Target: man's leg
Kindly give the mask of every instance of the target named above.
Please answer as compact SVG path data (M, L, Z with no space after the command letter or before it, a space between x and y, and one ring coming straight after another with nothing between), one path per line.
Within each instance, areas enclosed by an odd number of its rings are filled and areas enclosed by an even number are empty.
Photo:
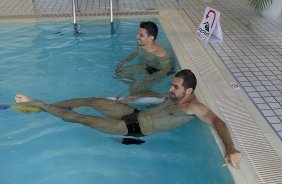
M76 112L62 109L59 108L51 105L42 104L42 105L38 106L51 114L64 120L69 122L78 123L94 128L99 131L111 134L121 135L125 135L128 133L126 125L124 121L118 119L112 118L102 118L94 116L80 114Z
M158 83L164 78L161 77L157 77L153 78L149 79L151 80L147 80L147 78L142 79L137 81L136 82L131 84L130 86L129 84L129 89L130 95L135 95L140 93L144 94L142 93L147 93L147 91L151 91L153 86Z
M28 98L28 100L23 100L22 102L27 104L30 105L38 107L53 115L62 119L69 122L78 123L94 128L99 131L111 134L121 135L125 135L128 133L127 128L125 122L119 119L111 118L102 118L94 116L80 114L76 112L68 110L65 110L58 107L52 105L48 105L40 101L32 101L32 100L27 97L26 99ZM27 96L21 96L25 98ZM17 101L19 104L19 99Z
M134 110L134 108L126 104L123 104L116 101L103 98L79 98L77 99L66 100L66 101L50 104L57 107L68 106L74 108L76 108L84 106L90 107L100 112L109 117L120 119L124 116L129 114L133 112Z
M78 99L73 99L55 103L50 105L52 105L58 107L70 107L71 109L80 107L85 106L93 108L100 112L109 117L120 119L124 116L133 112L134 108L126 104L122 104L115 101L102 98L76 98ZM15 98L16 102L18 103L25 102L29 102L33 100L31 99L25 95L21 94L17 94Z

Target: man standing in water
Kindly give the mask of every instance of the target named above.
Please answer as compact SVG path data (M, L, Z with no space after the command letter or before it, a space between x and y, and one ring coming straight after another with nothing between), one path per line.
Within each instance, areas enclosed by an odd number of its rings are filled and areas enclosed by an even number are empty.
M167 52L160 46L155 42L158 34L158 29L157 25L153 22L147 21L149 22L141 22L139 28L138 33L136 38L137 40L138 50L134 52L127 57L123 60L118 63L116 69L116 77L121 78L136 80L134 77L135 74L150 74L141 80L133 81L134 83L131 84L129 90L131 94L135 94L142 91L150 90L151 87L162 79L169 74L172 70L172 65L169 60ZM127 66L123 65L133 60L138 56L140 56L140 60L138 64Z
M190 120L196 116L203 121L214 127L223 142L225 146L225 153L224 162L226 165L229 161L233 167L237 168L240 160L240 152L235 148L227 127L225 123L205 105L201 103L194 97L193 92L196 86L197 82L195 75L190 70L186 69L177 73L172 80L170 90L170 97L163 103L157 107L142 111L140 111L128 105L119 102L101 98L83 98L73 99L56 103L49 105L41 101L33 100L26 96L21 94L16 94L15 101L18 103L24 103L41 108L47 112L64 120L69 122L78 123L94 128L99 131L106 133L118 135L137 136L141 136L150 135L158 132L170 130L181 126L190 122ZM67 106L73 109L83 106L87 106L93 108L107 116L107 118L103 118L89 115L80 114L71 110L60 109L61 106Z

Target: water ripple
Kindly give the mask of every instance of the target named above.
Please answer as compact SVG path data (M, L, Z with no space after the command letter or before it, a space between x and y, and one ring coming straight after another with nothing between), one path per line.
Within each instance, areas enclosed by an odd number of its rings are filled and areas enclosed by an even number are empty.
M9 141L7 142L0 143L0 146L8 146L21 145L29 142L39 138L43 137L47 135L56 133L65 131L73 128L70 126L66 126L62 128L55 127L57 128L51 128L45 129L35 134L29 135L28 137L22 138L21 136L20 140ZM21 133L29 130L29 128L27 129L22 129L18 131L15 132L17 133ZM8 138L14 137L12 133L10 133L8 134L6 134L6 136L8 135ZM15 133L14 131L13 133Z

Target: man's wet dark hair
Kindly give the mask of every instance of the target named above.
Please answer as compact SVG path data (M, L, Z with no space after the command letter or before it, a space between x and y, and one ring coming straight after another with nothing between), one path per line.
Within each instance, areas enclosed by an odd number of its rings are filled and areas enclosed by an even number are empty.
M144 22L141 22L139 27L145 29L147 32L148 36L153 36L154 38L154 40L156 40L158 33L158 28L157 26L154 22L148 21Z
M194 92L197 84L197 80L194 74L191 70L187 69L184 69L180 71L175 75L175 77L179 77L183 79L183 84L181 85L185 88L184 89L192 88Z

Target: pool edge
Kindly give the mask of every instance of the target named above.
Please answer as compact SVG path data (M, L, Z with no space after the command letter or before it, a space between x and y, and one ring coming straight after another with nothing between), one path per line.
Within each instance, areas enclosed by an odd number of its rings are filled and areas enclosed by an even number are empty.
M242 158L239 171L230 167L229 168L234 178L235 183L247 183L252 184L267 181L273 177L273 173L280 172L275 167L281 168L281 155L277 154L279 149L277 142L279 142L278 137L275 137L275 132L270 128L265 120L251 102L250 100L242 90L236 90L232 89L230 83L235 81L231 75L209 45L199 42L194 36L195 26L186 14L180 10L171 9L173 10L161 10L159 18L161 23L174 50L182 68L189 68L193 70L197 77L199 82L196 92L197 97L204 103L209 105L213 111L217 113L227 123L236 146L242 151ZM265 147L269 150L272 155L267 155L257 147L250 145L246 145L246 141L252 141L252 139L248 140L248 136L253 136L256 141L256 136L258 136L257 140L262 142ZM256 127L253 135L251 131L245 131L244 123L250 124ZM270 165L264 173L265 161L278 162L277 165ZM222 152L222 142L214 132L214 134ZM241 118L247 118L247 121L240 125L241 124L234 121L240 121ZM260 161L262 155L264 160L261 163ZM273 137L269 138L271 134ZM256 150L256 152L251 151Z

